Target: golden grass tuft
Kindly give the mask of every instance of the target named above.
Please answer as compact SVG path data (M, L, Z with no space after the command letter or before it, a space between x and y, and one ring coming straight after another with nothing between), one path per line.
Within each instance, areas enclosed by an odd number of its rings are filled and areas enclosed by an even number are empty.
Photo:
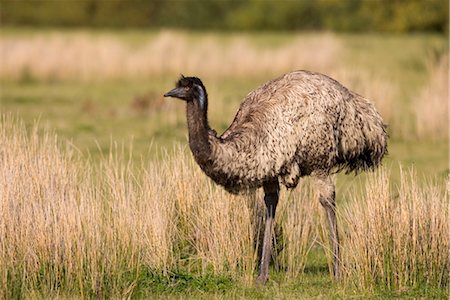
M286 276L289 279L298 278L304 272L307 261L307 256L315 244L317 239L317 235L318 223L317 214L320 210L320 206L318 198L314 191L313 186L310 180L304 179L299 185L295 191L289 192L285 190L281 196L282 198L277 209L276 222L275 226L279 228L277 232L279 246L274 249L281 248L274 256L275 263Z
M409 287L431 286L440 287L448 286L450 258L449 260L450 240L448 233L449 223L448 219L449 205L445 188L434 183L427 183L423 186L419 185L414 171L401 172L401 185L393 189L389 188L389 172L382 169L371 175L361 195L353 194L351 202L344 206L341 216L341 222L347 225L345 234L342 240L344 273L344 279L347 283L354 284L359 288L375 289L380 286L393 290L399 290Z
M261 193L238 196L231 196L209 181L182 148L172 155L165 155L162 162L151 161L136 165L123 148L114 147L109 155L93 166L70 147L65 147L53 134L38 131L37 127L29 131L19 121L9 116L1 116L0 125L0 298L37 295L47 296L80 295L85 297L132 296L142 273L164 276L179 271L202 275L224 275L248 284L252 283L256 272L264 209ZM448 205L443 188L438 185L420 186L412 173L405 172L400 187L392 192L388 185L389 176L384 170L370 176L365 194L351 193L352 201L339 206L341 226L346 229L342 239L345 282L364 288L383 286L393 289L423 284L442 288L448 284L449 247L448 226ZM318 239L318 213L321 209L309 183L306 179L297 190L292 192L283 191L277 215L277 252L274 265L290 279L300 277L305 267L307 255Z

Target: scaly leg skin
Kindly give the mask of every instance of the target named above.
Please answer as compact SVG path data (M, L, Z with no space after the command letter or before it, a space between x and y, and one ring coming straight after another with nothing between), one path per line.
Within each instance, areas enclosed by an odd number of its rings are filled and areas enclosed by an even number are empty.
M325 210L328 220L330 241L332 246L333 252L333 272L335 280L338 281L340 278L341 273L340 266L340 251L338 230L337 223L336 214L335 191L335 187L330 177L326 176L327 177L318 177L317 184L319 191L319 199L321 204Z
M279 197L279 185L277 181L264 184L264 190L265 194L264 199L266 207L266 220L261 259L260 266L259 276L257 278L257 283L261 284L265 284L268 279L268 272L272 249L273 232L273 228L276 209Z

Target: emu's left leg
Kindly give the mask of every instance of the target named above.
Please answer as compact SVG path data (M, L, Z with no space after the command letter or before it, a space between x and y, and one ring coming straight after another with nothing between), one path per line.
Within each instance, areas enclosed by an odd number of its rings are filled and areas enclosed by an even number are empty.
M264 236L262 253L261 258L259 275L257 279L257 283L265 284L268 279L268 272L272 249L273 235L273 228L276 209L278 203L279 195L279 185L278 180L264 183L264 199L266 206L266 220Z
M330 240L332 245L333 253L333 271L335 280L338 280L340 277L340 251L338 229L337 225L336 212L335 191L335 187L330 176L326 175L327 176L317 176L317 182L316 180L319 195L319 199L321 204L325 210L328 221L329 227L329 232Z

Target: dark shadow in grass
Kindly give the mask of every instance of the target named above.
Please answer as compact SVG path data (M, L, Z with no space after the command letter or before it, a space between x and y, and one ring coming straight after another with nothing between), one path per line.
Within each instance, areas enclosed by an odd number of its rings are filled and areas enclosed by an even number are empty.
M308 274L313 275L321 275L325 276L329 275L329 270L327 265L325 264L315 264L313 265L309 265L305 266L304 273L308 275Z

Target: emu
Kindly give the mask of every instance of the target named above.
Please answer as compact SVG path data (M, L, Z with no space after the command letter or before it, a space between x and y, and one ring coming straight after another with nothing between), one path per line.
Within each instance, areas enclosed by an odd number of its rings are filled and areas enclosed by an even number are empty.
M305 71L295 71L269 81L247 95L244 99L231 125L220 137L209 127L207 115L208 103L207 91L199 78L181 76L174 89L163 95L167 97L174 97L185 101L187 105L187 122L189 134L189 145L195 160L207 176L231 193L253 190L263 186L266 209L265 228L257 282L264 284L268 279L268 272L272 249L274 219L280 192L280 183L290 189L295 188L302 176L311 176L316 184L320 202L325 210L329 225L329 235L334 257L333 262L334 279L338 280L340 276L340 253L338 229L336 218L335 187L330 175L344 170L348 173L371 169L379 165L387 150L387 138L386 127L380 115L369 100L349 90L334 79L322 74Z

